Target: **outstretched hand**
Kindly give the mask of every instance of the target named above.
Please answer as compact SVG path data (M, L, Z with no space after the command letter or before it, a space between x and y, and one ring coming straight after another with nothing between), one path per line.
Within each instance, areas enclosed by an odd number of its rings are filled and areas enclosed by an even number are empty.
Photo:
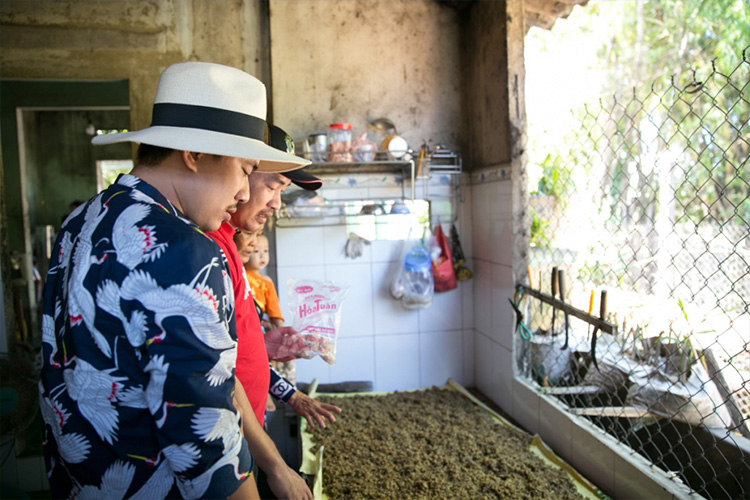
M322 428L326 427L325 421L336 422L335 413L341 414L341 409L333 405L323 403L312 398L298 390L291 397L287 402L294 410L298 415L304 417L312 428L318 427Z
M293 327L285 326L281 326L270 330L265 333L265 343L267 352L270 360L286 362L297 358L293 355L288 354L299 351L301 349L295 349L289 344L294 342L295 335L297 332Z

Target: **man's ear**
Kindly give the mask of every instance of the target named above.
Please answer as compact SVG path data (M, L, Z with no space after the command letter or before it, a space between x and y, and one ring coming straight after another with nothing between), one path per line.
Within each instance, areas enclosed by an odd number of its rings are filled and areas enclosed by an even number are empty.
M197 165L203 153L198 153L186 151L181 151L182 158L183 162L188 169L195 173L196 173L198 169Z

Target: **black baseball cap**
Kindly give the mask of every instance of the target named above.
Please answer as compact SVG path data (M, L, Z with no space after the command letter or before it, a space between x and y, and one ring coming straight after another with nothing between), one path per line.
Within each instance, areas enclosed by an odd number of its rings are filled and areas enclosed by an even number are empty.
M295 154L294 141L283 129L274 125L268 124L268 144L273 147L289 154ZM291 179L290 180L296 185L304 189L313 191L322 187L323 181L300 168L298 169L284 172L279 174Z

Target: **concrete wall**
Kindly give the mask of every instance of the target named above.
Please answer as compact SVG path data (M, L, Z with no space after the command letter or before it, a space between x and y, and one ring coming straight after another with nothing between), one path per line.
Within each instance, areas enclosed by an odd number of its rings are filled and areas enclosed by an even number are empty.
M509 103L508 88L510 80L508 73L508 36L506 24L506 2L479 2L467 12L464 26L465 40L464 60L465 84L467 143L466 149L471 171L511 162L510 146L511 142L509 118ZM521 2L511 2L521 5L520 12L523 16L523 8Z
M130 129L140 129L150 124L151 106L160 71L169 64L187 60L211 61L235 66L259 77L269 87L269 110L274 110L275 119L298 138L327 127L333 121L351 121L360 132L368 121L381 116L390 117L414 149L424 140L462 151L462 115L461 34L459 14L452 8L434 1L370 1L316 2L198 1L24 1L6 0L0 3L0 46L2 50L0 73L3 79L126 80L129 86ZM5 153L5 189L10 193L21 193L18 159ZM18 199L6 205L9 218L21 221L22 211ZM10 247L20 249L21 234L11 226ZM268 8L270 12L271 50L268 44ZM2 123L5 131L14 128L12 121ZM25 99L22 105L32 106L36 104Z
M463 150L461 119L461 89L463 78L460 68L461 31L458 12L447 4L431 1L395 0L386 2L369 0L297 2L270 0L271 63L273 80L274 120L297 138L316 132L326 132L331 122L352 122L356 133L364 131L367 123L378 117L389 117L399 132L415 150L424 140L443 144L454 150Z
M293 134L305 136L335 121L350 121L361 131L367 121L380 116L390 117L415 149L424 140L461 150L461 124L460 24L455 9L434 1L261 2L250 0L185 1L181 0L136 1L132 0L95 1L5 0L0 3L0 68L3 111L3 198L7 219L0 222L9 239L3 239L4 251L29 251L33 235L24 234L22 221L48 218L35 213L39 200L22 200L24 190L15 136L15 106L50 106L48 95L26 94L10 100L8 79L31 80L31 87L52 78L62 87L75 82L127 81L131 129L141 129L150 123L152 102L161 70L169 64L189 60L210 61L235 66L259 77L269 89L269 112ZM82 102L96 93L87 88L71 99ZM122 105L104 100L95 105ZM273 43L269 43L269 24L272 28ZM7 284L10 272L3 273Z
M0 46L2 50L0 73L4 79L121 79L129 81L130 129L141 129L150 123L151 106L160 71L169 64L187 60L211 61L235 66L259 77L269 88L274 118L297 138L326 128L333 121L349 121L360 131L368 121L384 115L394 121L398 130L415 149L424 139L460 151L464 149L461 139L462 124L461 24L457 10L435 1L323 1L309 2L271 1L267 7L270 11L271 48L267 45L268 23L264 1L179 1L175 0L137 1L32 1L4 0L0 5ZM15 160L5 163L5 173L11 175L18 167Z
M150 123L152 102L161 70L169 64L190 60L217 62L237 67L257 76L266 83L267 76L261 74L264 51L261 41L262 27L261 3L249 1L194 1L172 0L136 1L42 1L4 0L0 5L0 45L2 49L0 72L4 78L127 79L130 83L131 129L145 128Z

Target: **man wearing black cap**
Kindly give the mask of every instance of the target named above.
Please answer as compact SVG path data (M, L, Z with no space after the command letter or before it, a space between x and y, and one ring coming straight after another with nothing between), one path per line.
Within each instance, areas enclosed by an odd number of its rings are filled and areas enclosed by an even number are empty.
M280 207L280 194L289 186L290 182L306 190L314 191L322 187L323 181L301 169L284 172L279 176L259 176L250 179L250 201L238 208L238 213L232 219L232 223L238 231L253 232L262 230L265 220L261 223L258 219L266 217L269 209L277 211ZM271 369L270 374L271 378L269 392L278 399L290 405L298 415L306 418L310 426L325 428L325 420L335 421L334 413L340 413L340 408L319 402L298 391L294 385L275 370ZM282 129L274 125L268 125L268 144L283 152L294 154L294 143L292 138ZM263 195L263 188L275 185L281 180L280 189L272 196Z
M235 312L238 340L236 374L247 397L240 402L249 403L250 408L243 408L243 428L249 448L261 469L266 473L268 484L278 498L305 498L309 491L303 480L287 466L273 443L262 428L271 375L266 347L268 336L264 336L247 281L242 262L233 240L236 230L255 231L262 228L268 218L281 207L281 194L292 182L306 189L315 190L322 186L321 180L298 169L278 174L255 173L248 177L249 187L249 201L239 204L229 223L224 222L218 230L209 234L219 245L227 257L235 296ZM338 408L317 402L300 394L296 397L302 404L303 414L313 426L313 419L322 427L325 418L334 421L333 412L341 412ZM268 134L268 144L284 152L293 153L293 142L285 132L277 127L269 125ZM290 326L276 329L287 334L294 331ZM253 413L259 423L251 422ZM285 335L277 335L272 338L281 338ZM291 390L286 395L293 395Z

